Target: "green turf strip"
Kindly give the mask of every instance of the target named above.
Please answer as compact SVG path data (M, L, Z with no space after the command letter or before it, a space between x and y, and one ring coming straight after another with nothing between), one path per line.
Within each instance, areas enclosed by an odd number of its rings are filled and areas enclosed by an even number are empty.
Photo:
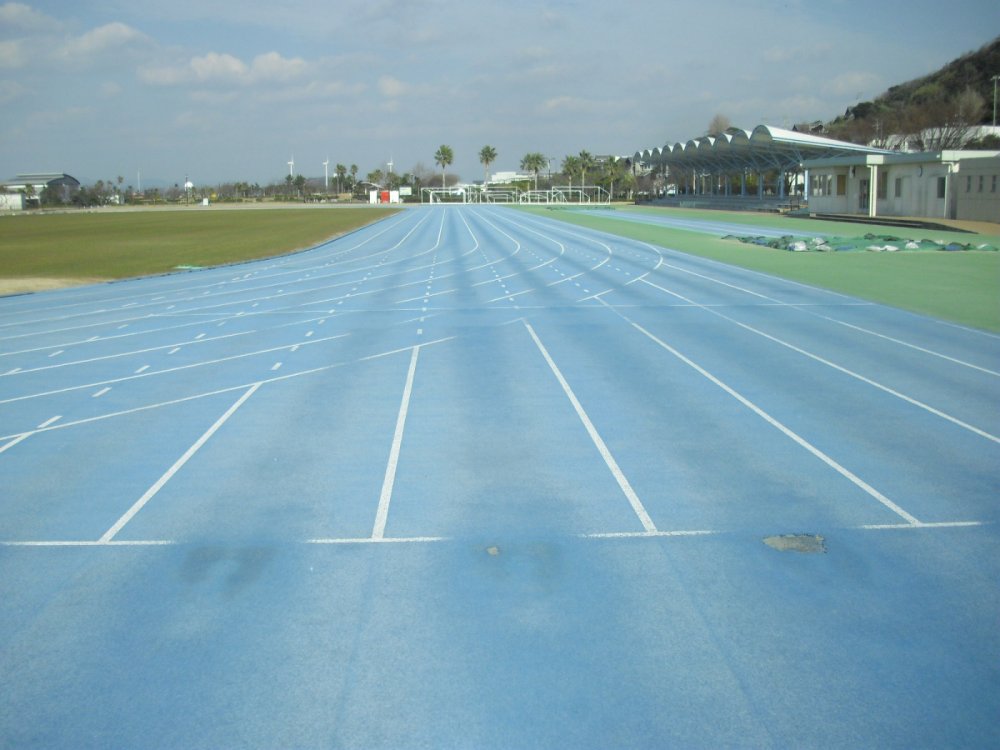
M184 210L110 211L97 213L29 214L0 217L0 279L43 278L94 280L111 280L169 272L181 267L207 267L273 256L312 246L388 216L393 210L362 207L341 208L234 210Z
M746 244L693 231L659 227L570 211L526 209L548 217L751 269L986 330L1000 331L1000 253L987 251L884 253L859 252L843 253L803 253ZM871 225L831 222L754 214L676 209L621 207L616 212L733 223L779 230L799 237L812 233L838 236L871 232ZM931 230L899 230L893 234L919 239L925 237L947 242L1000 244L1000 236Z

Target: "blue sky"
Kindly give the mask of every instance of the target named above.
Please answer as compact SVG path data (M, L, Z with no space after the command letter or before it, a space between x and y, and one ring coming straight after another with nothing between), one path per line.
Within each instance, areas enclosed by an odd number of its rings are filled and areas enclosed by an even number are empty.
M722 113L740 128L833 118L852 104L931 71L1000 35L1000 6L993 0L864 0L718 0L680 5L664 0L496 2L437 0L274 0L264 3L223 0L54 0L0 5L0 179L25 171L64 171L88 182L123 175L129 185L138 179L209 184L235 180L264 183L282 180L294 154L296 174L323 176L322 161L356 163L363 174L394 161L394 172L410 171L418 162L434 170L433 153L444 143L456 152L451 170L467 181L483 177L477 151L487 143L499 151L493 170L516 169L523 154L538 150L558 162L577 151L625 154L703 134L714 114Z

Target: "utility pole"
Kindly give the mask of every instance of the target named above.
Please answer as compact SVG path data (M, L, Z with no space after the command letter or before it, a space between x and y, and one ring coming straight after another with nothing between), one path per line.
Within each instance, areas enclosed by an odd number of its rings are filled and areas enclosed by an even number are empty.
M994 84L993 107L993 126L996 127L997 123L997 82L1000 75L995 75L991 78Z

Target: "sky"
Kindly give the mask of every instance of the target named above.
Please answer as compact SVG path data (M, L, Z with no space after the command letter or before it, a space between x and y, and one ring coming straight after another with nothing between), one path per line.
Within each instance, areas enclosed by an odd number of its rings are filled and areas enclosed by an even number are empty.
M25 172L66 172L86 183L123 177L126 183L215 185L236 180L262 184L283 181L293 158L295 174L323 178L323 162L356 164L362 176L391 162L396 173L435 168L434 152L448 144L455 154L449 170L468 182L484 177L477 153L488 144L499 154L490 171L517 169L525 153L542 152L556 169L565 156L581 152L623 155L703 135L717 113L741 128L831 119L853 104L928 73L1000 36L1000 4L993 0L718 0L682 4L669 0L171 0L51 0L0 2L0 180Z

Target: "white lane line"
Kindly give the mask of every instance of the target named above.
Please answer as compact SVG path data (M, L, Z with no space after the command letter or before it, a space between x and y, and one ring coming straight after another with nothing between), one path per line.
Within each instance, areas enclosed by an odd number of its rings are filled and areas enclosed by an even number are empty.
M527 321L522 321L540 352L558 381L588 433L625 496L628 500L645 531L651 533L657 531L656 527L643 505L578 400L568 383L533 329Z
M175 347L168 352L169 355L172 355L179 351L180 351L180 347Z
M270 367L271 371L276 371L281 368L282 364L282 362L278 361L280 362L276 362L271 368Z
M171 466L143 495L137 502L110 527L98 542L105 543L110 542L133 517L137 514L225 423L260 387L262 383L255 383Z
M976 521L953 521L951 522L922 522L914 524L873 524L863 525L858 528L866 530L918 529L955 528L973 527L986 525L982 522Z
M47 396L109 384L115 384L139 378L153 377L199 367L207 366L270 353L290 348L290 344L234 355L226 357L187 364L146 373L90 383L4 399L0 399L0 404L13 402ZM317 344L353 335L349 333L344 333L323 338L319 338L302 345Z
M839 325L907 347L928 355L940 358L958 365L1000 377L1000 373L944 354L927 348L831 317L803 309L812 305L785 302L762 293L675 265L664 263L664 267L679 271L728 288L767 300L779 306L790 308ZM849 302L836 304L839 306L874 306L869 302ZM659 253L659 249L647 243L642 243ZM785 280L794 285L803 286L800 282ZM960 326L956 326L963 330L973 330ZM820 290L828 293L837 294L828 290ZM824 306L824 303L819 303L815 306Z
M65 352L63 351L65 350L58 350L54 352L53 352L48 355L49 358L53 358L60 355Z
M677 350L619 312L614 310L618 314L637 330L662 348L687 365L770 424L877 501L910 524L917 525L922 522L853 473L735 390Z
M105 542L80 540L81 541L0 541L0 546L7 547L124 547L165 546L177 544L170 540L148 540L114 541Z
M144 372L148 369L149 369L149 365L148 364L140 367L134 371L134 374L140 374Z
M61 419L61 415L57 415L50 418L44 422L38 425L37 429L43 429L53 424L60 419Z
M412 389L420 347L416 346L412 350L409 366L387 466L371 538L375 540L384 540L384 535L401 445Z
M445 537L429 537L405 537L395 538L387 537L373 538L369 537L361 538L322 538L305 540L307 544L324 545L375 544L426 543L445 541L449 538Z
M750 332L760 336L871 386L993 442L1000 443L1000 438L938 409L867 377L765 332L691 300L678 293L647 280L642 280L647 284L663 292L702 309Z
M868 329L830 317L806 310L802 310L806 313L868 335L874 336L911 349L972 369L1000 378L1000 373L950 356Z
M92 398L98 398L108 393L111 389L110 387L106 387L92 394Z
M597 539L641 538L680 537L703 536L720 534L722 532L711 530L675 530L671 531L618 532L593 533L580 535L582 538Z
M38 432L45 432L70 428L78 426L190 402L200 399L237 391L241 391L254 385L276 383L326 372L357 363L371 361L413 350L411 346L363 357L355 360L339 362L318 367L275 376L251 383L244 383L215 390L155 403L58 424L51 425L47 428L31 430L26 432L0 435L0 440L12 441L0 447L0 453ZM419 345L424 348L453 340L456 337L445 337Z
M2 453L18 444L35 433L32 431L23 433L15 437L11 440L0 447L0 453Z

